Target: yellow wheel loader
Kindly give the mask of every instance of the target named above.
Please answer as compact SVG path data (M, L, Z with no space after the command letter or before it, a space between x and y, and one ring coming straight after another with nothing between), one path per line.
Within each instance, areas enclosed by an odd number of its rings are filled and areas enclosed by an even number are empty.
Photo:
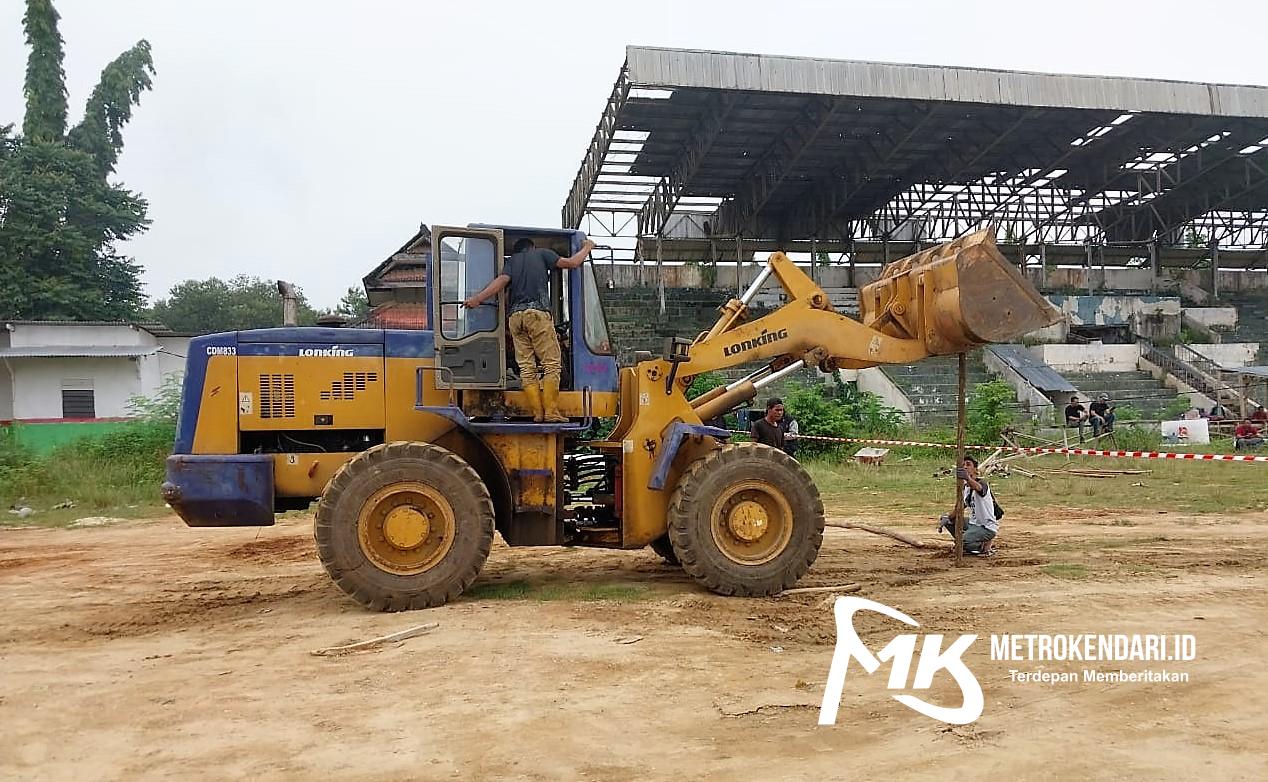
M277 328L208 335L191 340L177 437L161 493L189 526L268 526L279 512L317 504L315 534L320 560L338 586L364 607L393 611L437 606L455 598L477 578L496 532L511 546L583 546L626 549L652 548L710 590L727 595L764 596L789 588L812 566L820 546L825 518L819 493L803 466L779 450L752 443L730 443L728 431L705 423L756 396L761 388L805 366L834 370L913 362L1015 337L1053 322L1057 314L997 251L992 233L980 232L897 261L860 292L861 323L835 312L825 293L782 253L774 253L745 294L724 304L714 327L692 339L669 339L661 356L640 355L632 367L617 367L592 266L552 272L551 303L563 346L564 372L560 404L566 423L534 423L529 399L507 364L505 296L470 310L461 303L499 275L508 247L523 237L566 256L579 252L585 236L573 230L477 226L434 228L427 280L429 322L426 329ZM689 400L685 393L695 374L759 362L762 368L741 380ZM749 319L748 302L773 277L784 290L785 304L763 317ZM597 419L616 418L615 428L601 440L585 439Z

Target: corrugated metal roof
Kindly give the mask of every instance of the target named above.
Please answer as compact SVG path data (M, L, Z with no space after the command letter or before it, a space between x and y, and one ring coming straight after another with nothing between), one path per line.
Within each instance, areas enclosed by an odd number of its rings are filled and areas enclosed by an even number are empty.
M1248 367L1232 368L1225 370L1241 375L1252 377L1268 379L1268 366L1250 366Z
M65 357L137 357L153 355L159 351L159 346L17 346L0 348L0 358L42 358Z
M630 81L637 86L676 88L681 87L962 102L1059 108L1106 109L1238 117L1268 117L1268 87L1087 75L1061 74L828 59L630 46L626 49Z
M616 238L663 239L663 251L694 238L768 240L787 248L789 242L814 239L836 243L831 251L858 254L857 242L937 243L992 225L1017 245L1114 246L1133 250L1123 263L1149 266L1150 246L1158 246L1161 266L1196 233L1224 248L1261 251L1268 232L1268 87L851 61L631 46L562 210L563 225L580 227L588 214ZM677 221L689 220L699 229L689 240L677 235ZM641 244L612 242L630 261ZM684 260L710 260L716 243L703 253ZM634 220L616 220L618 212L638 215Z
M1024 346L1012 344L991 345L987 348L1002 361L1017 372L1034 387L1045 393L1077 392L1077 388L1050 366L1034 357Z

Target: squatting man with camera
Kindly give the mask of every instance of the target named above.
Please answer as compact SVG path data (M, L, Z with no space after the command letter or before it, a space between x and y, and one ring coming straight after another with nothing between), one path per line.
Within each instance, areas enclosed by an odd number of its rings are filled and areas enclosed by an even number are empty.
M965 523L963 538L964 553L985 556L994 556L996 552L995 541L998 534L1000 521L1004 514L1003 508L997 504L987 482L979 477L977 460L970 456L965 456L962 467L956 469L956 477L965 481L963 504ZM954 535L954 510L940 517L938 531L946 530Z

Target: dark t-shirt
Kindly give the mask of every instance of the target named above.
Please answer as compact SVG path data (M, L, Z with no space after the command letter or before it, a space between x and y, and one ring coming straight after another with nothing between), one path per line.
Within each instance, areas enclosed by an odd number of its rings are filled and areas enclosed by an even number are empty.
M784 445L784 432L778 424L771 424L763 417L752 424L750 433L754 441L763 444L782 449Z
M537 309L550 312L548 289L550 271L555 269L560 256L552 250L541 248L533 248L526 251L513 254L506 262L503 272L510 277L509 294L509 313L529 309Z
M1082 417L1083 409L1082 405L1076 404L1071 404L1066 406L1065 411L1065 417L1068 419L1076 419Z
M1091 412L1101 417L1105 417L1106 414L1110 407L1109 402L1099 401L1092 402L1089 407Z

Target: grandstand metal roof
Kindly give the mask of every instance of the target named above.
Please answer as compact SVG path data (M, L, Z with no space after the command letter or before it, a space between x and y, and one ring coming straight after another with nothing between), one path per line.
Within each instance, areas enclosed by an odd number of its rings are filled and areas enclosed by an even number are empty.
M1001 236L1024 243L1207 244L1247 248L1268 246L1268 87L895 64L628 46L625 61L562 212L564 226L574 227L593 214L632 214L638 237L735 237L788 241L813 237L867 240L935 240L951 238L990 222L999 223Z

